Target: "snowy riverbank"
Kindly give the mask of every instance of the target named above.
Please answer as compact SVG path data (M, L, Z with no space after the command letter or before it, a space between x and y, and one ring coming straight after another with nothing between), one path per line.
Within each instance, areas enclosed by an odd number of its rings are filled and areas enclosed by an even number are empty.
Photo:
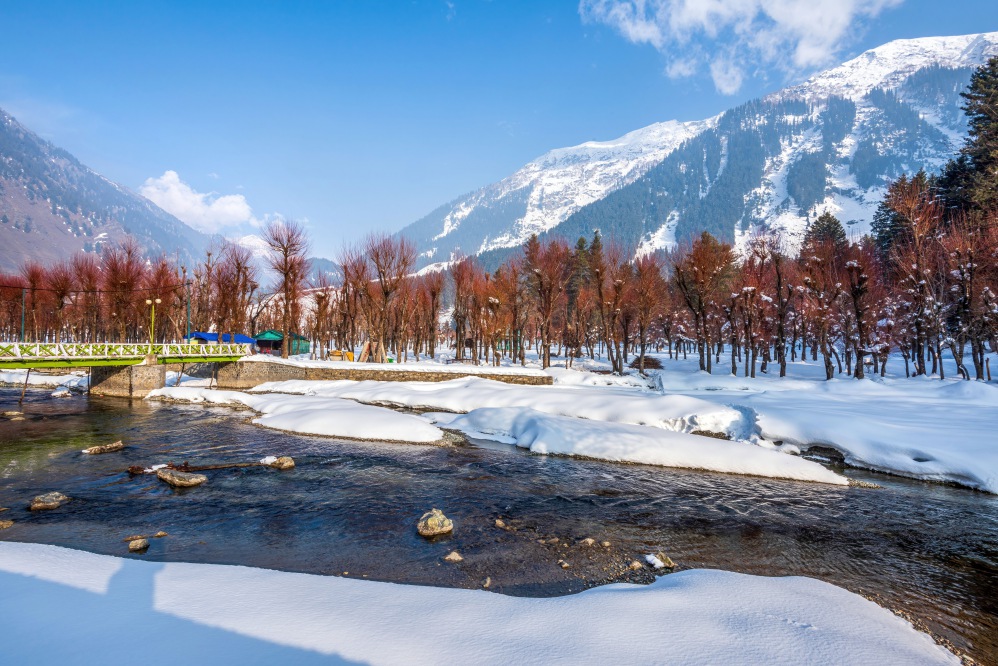
M443 438L443 432L423 419L384 408L359 404L353 401L333 398L263 394L251 394L235 391L218 390L196 387L183 386L162 388L151 392L147 399L161 399L180 402L248 407L261 415L252 422L265 427L296 433L379 441L405 441L421 443L437 442Z
M222 565L146 562L35 544L0 543L0 624L8 634L2 654L13 663L105 664L138 652L144 664L173 664L180 654L192 663L543 664L567 663L690 664L715 663L764 664L891 663L958 664L958 659L894 614L846 590L807 577L769 578L712 570L690 570L662 577L649 586L616 584L557 599L512 597L481 591L413 586Z
M947 482L998 494L998 448L992 445L998 425L998 385L954 379L888 377L857 380L842 377L825 382L821 366L802 362L790 364L787 378L760 374L755 378L737 377L717 371L712 375L697 371L694 359L670 360L659 355L665 368L641 378L634 372L621 377L606 374L601 363L580 359L572 369L553 367L545 371L554 378L554 386L511 386L472 377L433 384L414 382L291 381L262 384L254 392L278 392L351 399L362 403L393 404L432 412L442 410L460 413L486 408L504 408L505 427L490 430L515 442L511 423L535 419L537 413L615 424L643 425L675 432L711 431L760 448L794 454L814 446L837 450L848 465L930 481ZM609 456L601 443L597 453L572 446L572 454L627 460L627 446ZM454 421L451 427L475 430L470 421L496 418L481 414ZM565 441L550 447L531 441L531 449L565 452ZM644 453L633 460L649 461Z

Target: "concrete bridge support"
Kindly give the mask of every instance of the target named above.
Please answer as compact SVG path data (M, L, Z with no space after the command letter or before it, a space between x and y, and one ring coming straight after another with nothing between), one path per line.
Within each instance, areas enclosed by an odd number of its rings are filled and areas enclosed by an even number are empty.
M145 363L137 365L121 366L96 366L91 368L90 383L90 392L95 395L140 399L144 398L152 391L165 386L166 366L157 364L154 356L151 362L148 358Z

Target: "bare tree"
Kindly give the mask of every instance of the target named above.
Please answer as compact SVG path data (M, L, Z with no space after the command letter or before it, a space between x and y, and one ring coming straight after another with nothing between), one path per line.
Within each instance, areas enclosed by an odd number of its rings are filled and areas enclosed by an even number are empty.
M299 323L296 317L299 299L307 282L309 241L304 226L299 222L292 220L281 220L270 223L265 229L263 237L270 251L267 263L276 275L277 283L275 291L279 293L281 297L282 358L288 358L290 349L289 342L293 324L296 328Z

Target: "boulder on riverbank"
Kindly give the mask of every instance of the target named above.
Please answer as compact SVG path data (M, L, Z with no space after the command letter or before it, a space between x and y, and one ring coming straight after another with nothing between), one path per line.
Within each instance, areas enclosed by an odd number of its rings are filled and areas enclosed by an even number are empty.
M120 451L124 449L124 443L120 440L109 444L101 445L96 445L83 450L82 453L94 455Z
M270 467L280 470L287 470L295 467L295 462L291 456L283 456L278 458L269 464Z
M48 510L58 509L64 502L69 500L70 498L59 492L49 492L35 497L28 508L33 511Z
M167 468L161 468L156 473L158 478L163 481L174 487L192 487L200 485L208 480L206 475L179 471Z
M449 533L453 530L453 521L447 518L439 509L434 508L429 512L425 513L420 519L417 525L417 530L420 535L424 537L430 537L439 535Z

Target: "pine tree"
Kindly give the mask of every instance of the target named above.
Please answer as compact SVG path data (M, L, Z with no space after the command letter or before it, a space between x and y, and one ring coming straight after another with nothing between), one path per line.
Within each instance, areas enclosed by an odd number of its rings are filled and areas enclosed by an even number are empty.
M811 245L819 243L830 243L834 245L837 250L843 250L848 244L847 238L843 227L840 221L833 215L826 211L819 216L811 225L806 232L804 240L805 245Z
M972 75L969 88L960 95L966 100L963 108L968 117L969 130L967 139L958 159L951 161L947 166L941 179L947 204L967 210L992 210L998 208L998 56L994 56Z

